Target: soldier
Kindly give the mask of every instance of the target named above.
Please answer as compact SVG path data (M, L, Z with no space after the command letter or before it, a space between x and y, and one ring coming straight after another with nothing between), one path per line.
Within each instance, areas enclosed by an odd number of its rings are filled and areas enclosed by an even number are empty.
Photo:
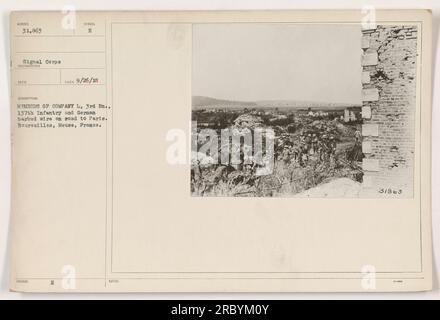
M322 161L324 160L324 154L325 144L323 139L319 139L317 143L317 148L319 160ZM322 138L324 138L325 135L324 134Z
M355 144L360 144L362 139L362 135L360 130L359 127L358 127L355 132L354 134L355 138Z
M287 145L285 145L283 151L282 158L284 163L287 164L290 162L290 154L289 149Z
M293 149L293 158L296 164L297 161L298 163L299 161L299 149L297 145L295 145Z
M327 134L323 134L321 140L321 157L320 157L323 161L327 160L327 156L328 142L328 136Z
M305 140L306 150L307 154L308 153L311 151L312 135L310 133L306 136Z
M336 152L336 143L335 139L333 135L331 135L330 138L330 144L329 149L331 158L332 157L334 157Z
M315 154L317 152L318 144L318 138L316 134L317 133L313 133L312 137L311 150L311 154Z

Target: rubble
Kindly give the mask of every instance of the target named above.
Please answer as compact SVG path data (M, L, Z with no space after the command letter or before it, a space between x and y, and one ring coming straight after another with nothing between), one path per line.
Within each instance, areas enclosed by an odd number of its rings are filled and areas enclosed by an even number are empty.
M300 193L296 194L295 197L318 197L322 198L326 197L331 198L340 198L351 197L349 198L357 197L361 191L362 187L361 183L352 180L348 178L339 178L331 181L312 188Z

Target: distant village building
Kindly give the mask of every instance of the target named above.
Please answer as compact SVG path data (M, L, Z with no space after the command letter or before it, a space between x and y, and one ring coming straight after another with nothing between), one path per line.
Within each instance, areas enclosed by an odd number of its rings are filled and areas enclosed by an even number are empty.
M356 119L356 115L354 111L350 111L350 118L349 116L350 121L356 121L357 117Z
M360 115L360 111L355 108L346 108L344 111L344 122L352 122L357 121Z
M344 122L348 122L350 121L349 118L350 118L349 113L350 111L347 109L345 109L344 112Z
M320 111L313 112L311 109L310 111L308 111L307 115L310 117L316 118L320 117L324 117L328 116L328 112Z

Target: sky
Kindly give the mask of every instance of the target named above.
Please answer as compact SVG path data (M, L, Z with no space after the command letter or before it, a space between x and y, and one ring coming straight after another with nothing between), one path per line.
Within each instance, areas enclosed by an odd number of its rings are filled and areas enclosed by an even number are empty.
M361 100L361 31L359 25L322 24L270 24L234 23L220 24L194 24L193 29L193 39L192 94L222 99L246 101L273 100L288 100L359 104Z

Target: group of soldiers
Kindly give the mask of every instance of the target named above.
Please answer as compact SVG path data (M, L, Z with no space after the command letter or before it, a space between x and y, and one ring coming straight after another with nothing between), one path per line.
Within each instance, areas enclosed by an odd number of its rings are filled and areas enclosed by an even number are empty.
M286 163L293 162L297 163L301 166L306 166L310 159L312 157L321 161L329 161L330 159L334 159L336 152L336 148L337 142L335 136L331 133L301 133L296 141L291 141L291 143L284 143L281 155L282 160Z

